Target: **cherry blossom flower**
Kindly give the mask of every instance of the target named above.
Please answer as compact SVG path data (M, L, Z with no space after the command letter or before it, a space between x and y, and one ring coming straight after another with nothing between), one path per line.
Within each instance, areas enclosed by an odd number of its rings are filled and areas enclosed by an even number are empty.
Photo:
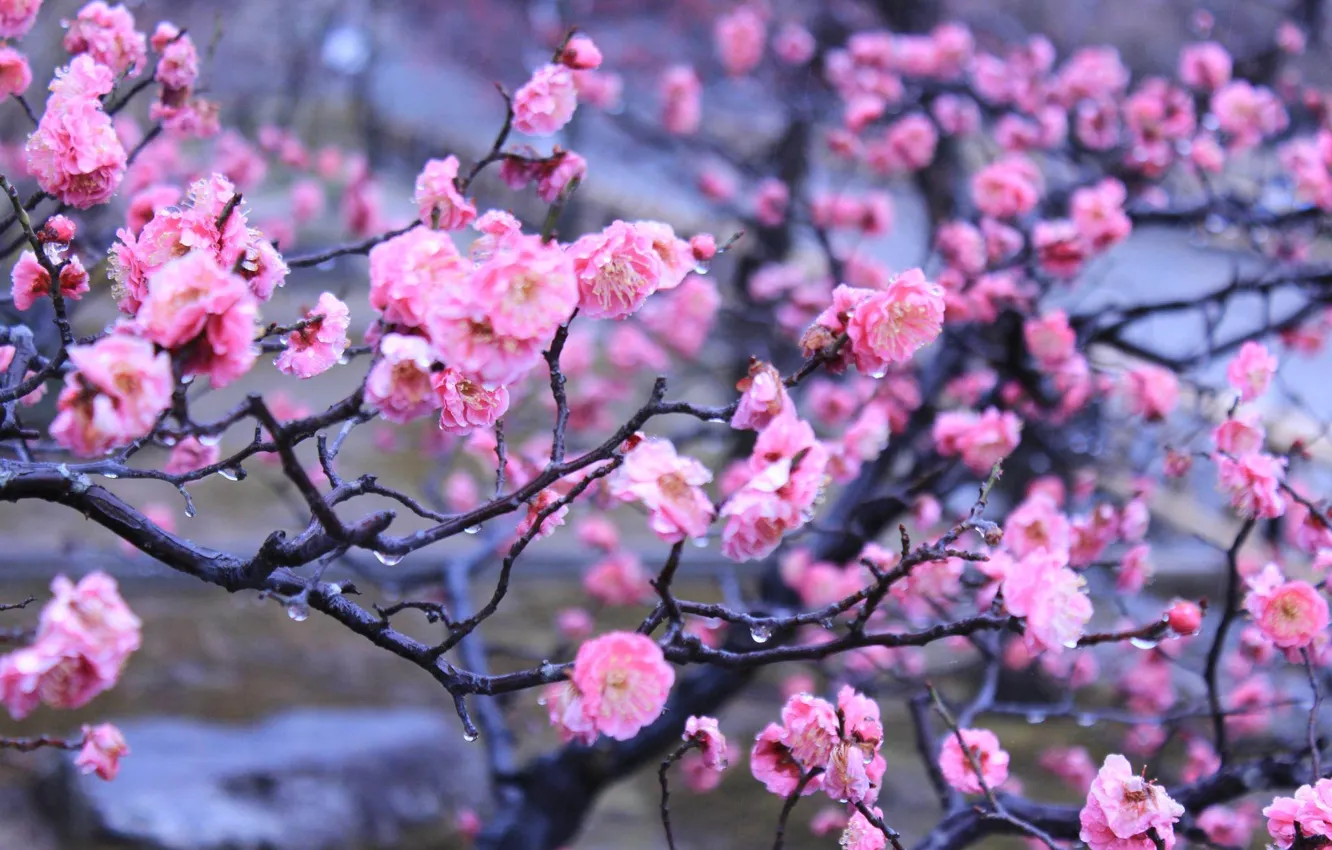
M1199 42L1186 45L1181 49L1178 72L1180 80L1190 88L1205 92L1213 92L1230 81L1233 63L1229 52L1217 42Z
M349 307L330 292L322 292L315 307L306 312L303 327L287 335L286 347L275 360L278 371L302 378L309 378L324 372L340 361L350 342L347 333L350 320Z
M1093 612L1092 605L1085 592L1085 580L1066 566L1063 556L1041 548L1015 563L1006 573L1002 585L1005 606L1013 615L1027 618L1024 640L1031 651L1045 650L1056 654L1071 646L1075 646Z
M20 38L25 35L35 22L36 17L42 6L42 0L4 0L0 5L0 37L12 39Z
M647 636L629 632L611 632L581 644L576 655L571 680L582 696L583 712L592 720L597 731L616 740L629 740L661 713L675 679L674 669L665 661L660 647Z
M119 729L111 724L101 724L96 726L83 725L83 745L73 764L84 774L94 773L105 781L114 780L119 772L119 760L132 752Z
M26 57L20 52L12 47L4 46L0 48L0 96L7 98L25 93L32 83L32 73Z
M1249 411L1241 411L1213 429L1212 438L1217 450L1237 457L1260 451L1264 447L1266 438L1265 430L1260 423L1256 413Z
M1151 363L1126 372L1123 376L1121 388L1126 397L1131 413L1151 421L1160 421L1169 415L1178 403L1178 378L1169 370Z
M50 295L50 274L42 267L33 251L24 251L12 269L12 287L11 294L15 307L20 310L30 309L38 300ZM89 289L89 275L76 255L59 269L59 290L62 297L78 301Z
M974 201L984 214L996 218L1010 218L1026 214L1034 208L1041 195L1041 182L1039 173L1029 159L1018 156L1007 156L979 170L972 179L972 192Z
M957 733L946 736L939 758L939 767L947 783L957 790L967 794L980 794L983 790L982 784L991 791L996 790L1008 777L1009 754L1000 747L999 739L988 729L959 729ZM958 739L959 734L971 756L964 752ZM981 773L978 777L971 760L979 764Z

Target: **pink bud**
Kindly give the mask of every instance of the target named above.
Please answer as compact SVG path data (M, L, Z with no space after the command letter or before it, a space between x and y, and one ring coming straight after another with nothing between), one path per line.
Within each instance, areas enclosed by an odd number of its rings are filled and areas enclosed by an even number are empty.
M1173 631L1181 635L1194 635L1200 630L1203 613L1201 607L1196 603L1185 600L1177 600L1168 611L1166 617L1168 624Z
M570 68L577 70L592 70L598 68L602 62L602 54L590 38L583 35L574 35L567 43L559 58L560 62Z
M695 260L702 263L712 260L717 255L717 246L714 238L711 234L701 233L692 237L689 242Z

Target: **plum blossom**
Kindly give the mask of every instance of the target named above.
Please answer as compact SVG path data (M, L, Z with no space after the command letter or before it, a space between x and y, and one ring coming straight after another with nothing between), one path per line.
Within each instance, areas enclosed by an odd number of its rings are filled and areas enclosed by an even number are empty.
M25 35L32 26L42 5L42 0L5 0L0 6L0 37L11 39L17 39Z
M1244 343L1227 367L1227 379L1231 386L1238 391L1242 402L1252 401L1265 393L1277 368L1277 360L1261 343L1250 341Z
M387 333L380 342L380 358L370 370L365 383L365 402L378 410L381 416L392 422L403 423L431 412L439 406L439 396L435 388L431 369L433 358L429 343L422 337Z
M766 427L777 417L786 412L794 412L794 406L785 388L781 375L772 364L751 359L748 375L737 383L737 388L742 393L730 426L738 429L761 430Z
M111 71L86 55L78 55L51 83L52 94L45 112L26 145L26 167L44 191L79 209L86 209L105 202L114 194L125 174L127 163L127 154L100 102L100 96L110 91L113 82Z
M1231 505L1241 517L1270 519L1282 516L1286 510L1286 501L1279 488L1286 461L1261 452L1252 452L1236 458L1221 456L1216 458L1219 488L1229 497Z
M98 63L109 68L117 74L136 76L141 73L147 57L146 36L136 30L133 15L122 5L110 6L101 0L93 0L80 9L74 20L64 22L67 27L63 42L64 49L72 55L86 54Z
M459 230L471 223L475 218L477 213L475 206L459 192L457 185L459 162L456 156L451 155L441 159L429 159L416 179L413 201L417 206L420 220L428 226L446 230Z
M725 522L722 534L722 551L725 556L734 560L744 561L766 557L780 544L782 536L808 522L823 491L829 458L828 448L817 440L810 425L792 414L778 416L759 435L746 466L747 482L723 504L721 515Z
M1009 754L1000 747L999 739L988 729L964 729L946 737L939 758L939 767L945 779L952 788L967 794L981 794L985 788L996 790L1008 777ZM981 773L978 777L972 759L980 766ZM970 753L970 757L963 749L963 742Z
M694 69L687 65L676 65L667 69L662 76L661 87L663 105L662 114L662 123L667 132L676 135L691 135L697 132L701 122L701 101L702 84Z
M94 773L102 779L109 781L115 779L119 770L119 762L121 758L132 753L123 735L117 727L111 724L100 724L96 726L83 725L83 744L74 764L83 774Z
M65 386L57 402L58 412L51 426L51 436L60 445L80 455L93 456L129 443L151 432L161 412L169 406L173 382L170 358L165 352L156 352L149 341L124 334L111 334L90 345L74 345L67 350L75 370L66 376Z
M1000 159L978 171L972 179L972 193L975 203L985 215L1000 219L1016 217L1030 212L1039 200L1041 192L1041 179L1035 165L1024 157L1012 155Z
M0 95L7 98L16 95L22 95L30 86L32 82L32 73L26 57L13 47L5 46L0 46Z
M678 455L672 443L667 440L654 438L641 440L626 453L623 464L609 478L607 489L612 497L626 502L639 501L649 512L649 526L664 542L675 543L688 537L697 538L705 535L714 514L714 508L702 487L712 480L712 475L700 462L690 457Z
M33 251L24 251L12 269L12 285L11 294L15 307L20 310L30 309L38 300L51 295L50 274L43 268ZM76 255L61 267L59 273L59 292L64 299L79 300L89 289L89 275Z
M583 576L583 588L590 597L605 605L615 606L641 603L652 595L650 577L637 557L628 551L612 552L592 565Z
M1085 805L1080 814L1081 830L1079 837L1093 850L1150 850L1157 845L1148 833L1152 832L1167 850L1175 846L1174 824L1184 813L1184 808L1172 799L1161 786L1134 774L1127 760L1121 755L1113 754L1108 756L1093 782Z
M980 474L987 474L996 462L1000 461L1016 448L1021 438L1022 420L1010 411L1001 411L994 407L989 407L980 414L970 411L950 411L937 416L933 429L933 441L940 454L947 457L960 456L969 468Z
M629 740L661 713L675 679L674 669L665 661L661 648L647 636L630 632L611 632L583 643L576 654L571 680L581 697L583 712L598 732L616 740Z
M641 226L617 220L601 231L583 236L567 248L578 282L580 311L593 317L621 319L633 314L660 285L666 271L664 261L654 248L654 234Z
M711 717L692 716L687 719L683 739L695 742L701 751L705 765L715 771L724 771L728 765L728 748L726 739L720 730L716 719Z
M549 136L557 132L571 120L577 105L577 94L573 73L567 66L549 64L537 69L527 83L518 89L513 98L513 126L520 132L535 136Z
M1180 80L1189 88L1205 92L1213 92L1230 81L1233 65L1233 61L1228 51L1217 42L1199 42L1186 45L1181 49L1178 72Z
M1153 364L1147 364L1124 373L1121 389L1127 400L1131 413L1152 422L1162 420L1172 412L1177 404L1179 395L1178 380L1172 371Z
M714 39L718 55L728 74L732 76L742 76L751 72L760 63L766 38L766 25L760 13L751 6L741 5L730 12L719 16L714 25Z
M349 307L330 292L322 292L315 306L306 313L303 326L287 335L286 347L274 361L279 371L302 378L309 378L327 371L341 359L350 341L347 334L350 318Z
M860 372L880 378L892 364L906 363L921 348L933 342L941 331L944 319L943 289L927 280L919 269L911 269L896 277L884 291L870 294L858 303L848 320L846 331L850 339L851 354Z
M1024 641L1031 651L1045 650L1057 654L1065 648L1076 645L1093 613L1092 605L1085 592L1085 580L1066 566L1066 556L1040 548L1009 567L1002 581L1002 589L1005 606L1013 615L1026 618Z
M466 434L477 428L493 426L509 409L510 395L508 388L501 385L490 390L456 369L446 368L431 373L431 379L437 395L436 403L442 408L439 426L443 432L453 434Z
M1325 633L1329 623L1329 605L1317 589L1307 582L1298 580L1285 580L1276 564L1269 564L1258 574L1247 579L1248 592L1244 604L1262 632L1273 644L1282 649L1296 649L1310 646L1317 637Z

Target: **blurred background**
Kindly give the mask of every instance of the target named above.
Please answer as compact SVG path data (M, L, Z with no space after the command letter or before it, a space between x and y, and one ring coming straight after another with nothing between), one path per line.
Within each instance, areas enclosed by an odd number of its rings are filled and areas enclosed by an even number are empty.
M93 720L121 723L134 749L116 783L81 782L43 756L0 758L0 849L111 848L437 848L463 846L458 814L487 806L482 750L464 740L445 694L426 675L318 616L295 622L274 602L198 585L121 548L110 534L58 509L33 503L0 507L0 602L39 596L56 572L111 571L144 624L144 638L119 687L74 713L38 712L22 724L0 719L0 735L59 732ZM412 182L424 159L455 152L466 164L486 151L504 115L495 83L516 89L572 23L589 32L623 81L622 105L610 110L583 109L559 142L587 158L589 175L561 221L561 232L576 235L618 217L662 219L686 234L705 230L724 236L741 229L744 211L707 203L694 187L703 163L731 170L745 188L780 165L765 159L810 96L814 81L772 71L733 81L722 74L712 48L710 21L731 3L704 0L150 0L128 4L145 30L164 17L188 29L206 55L203 91L222 105L222 124L256 147L265 127L292 131L311 152L325 146L365 154L375 184L384 230L412 219ZM1282 67L1318 85L1329 78L1324 4L1283 0L950 0L771 0L774 18L827 27L923 29L944 18L967 22L983 47L1045 33L1063 56L1085 44L1113 44L1136 76L1173 72L1181 44L1195 39L1194 14L1204 8L1215 18L1213 37L1254 68L1271 61L1272 34L1281 21L1306 12L1314 26L1307 53ZM274 528L298 529L305 522L276 465L254 464L243 483L218 478L190 487L199 513L189 519L177 494L152 483L120 482L114 491L206 546L250 553ZM1203 247L1194 234L1147 227L1102 260L1076 304L1083 311L1145 295L1184 297L1222 284L1246 261L1223 247ZM577 579L586 563L572 535L557 535L525 559L522 581L488 631L497 668L566 656L549 625L560 608L585 602ZM1156 505L1157 594L1216 595L1214 543L1230 533L1205 485ZM780 801L761 791L741 758L714 796L674 795L679 846L745 848L769 842ZM404 429L373 425L353 435L342 457L347 475L370 471L405 488L441 487L430 421ZM599 802L578 849L660 846L655 770L618 786ZM349 301L358 333L369 315L365 258L355 257L296 272L265 309L265 320L290 321L325 288ZM930 201L912 181L879 181L897 204L893 231L866 249L894 269L920 264L929 252ZM316 409L349 392L362 373L344 368L299 385L265 366L241 385L200 399L200 412L220 411L251 390L284 393L291 410ZM366 562L347 572L370 601L395 599L488 541L468 539L413 556L396 567ZM705 82L702 134L682 142L655 131L660 69L692 62ZM930 800L906 735L894 742L890 716L886 794L906 835L929 824L908 814ZM1332 416L1325 356L1283 366L1282 380L1306 391L1276 418L1297 434ZM74 15L80 3L50 0L25 43L37 82L28 97L40 113L41 85L61 61L59 19ZM273 156L264 179L246 194L254 223L281 223L297 173ZM345 241L339 185L331 182L324 214L292 232L283 252L297 254ZM777 681L766 677L723 715L723 726L743 745L777 705ZM530 754L552 745L535 692L517 696L506 708ZM1034 745L1051 728L1026 719L996 729L1014 754L1014 774L1034 777ZM698 599L721 593L723 567L703 553L686 564L686 592ZM531 221L542 211L507 191L492 172L476 184L478 208L510 207ZM1190 344L1199 327L1179 318L1139 329L1164 350ZM97 331L115 315L105 284L74 316L81 332ZM28 126L17 105L0 108L6 165L14 163ZM725 302L715 346L746 346L744 326L727 323L729 262L713 271ZM789 847L832 846L836 836L813 837L806 827L815 807L797 813ZM122 215L117 208L92 221L92 240L108 246ZM654 559L665 552L631 515L622 530ZM1068 802L1067 789L1031 784L1028 791ZM685 380L677 389L716 392L715 382ZM808 179L815 187L832 179L815 160ZM36 608L5 622L30 627ZM50 329L41 315L23 315L42 334ZM1252 321L1242 307L1225 322ZM49 417L53 392L35 416Z

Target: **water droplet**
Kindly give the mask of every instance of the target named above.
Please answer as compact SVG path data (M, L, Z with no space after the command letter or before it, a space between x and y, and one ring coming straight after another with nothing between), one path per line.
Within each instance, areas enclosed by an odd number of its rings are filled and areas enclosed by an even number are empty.
M1218 214L1213 213L1208 215L1204 222L1204 227L1209 233L1218 234L1225 230L1227 223L1224 217Z
M380 563L386 566L393 566L401 562L404 556L375 551L375 557Z
M1096 720L1095 715L1083 713L1085 714L1079 714L1076 718L1076 722L1078 726L1086 728L1091 727L1095 724Z
M105 472L107 473L103 473L103 477L113 480L117 479L119 476L118 474L110 472Z
M1027 713L1026 718L1027 722L1032 725L1038 725L1042 723L1046 720L1046 714L1038 711L1032 711Z
M195 507L191 504L187 504L184 513L187 518L194 518L196 515L196 511Z
M309 609L307 604L303 601L293 601L287 605L287 615L292 621L299 622L305 621L309 615Z
M751 637L754 642L759 644L766 643L771 637L771 631L767 626L761 625L756 625L751 628Z
M329 259L316 265L315 268L320 271L325 272L333 270L335 266L335 263L333 259Z
M481 531L482 527L479 523L476 525L470 526L464 529L464 533L471 535L477 534Z
M239 475L237 470L233 468L223 468L218 471L218 474L225 479L231 481L239 481Z
M694 271L700 275L706 275L710 272L711 266L711 261L701 261L696 264Z
M543 707L547 705L547 698L543 695L538 697L537 701L537 705Z
M708 543L709 542L705 535L700 537L692 538L691 543L696 547L701 549L707 547Z
M885 377L887 373L887 368L875 370L870 373L871 377L875 379L881 379Z
M835 625L834 621L831 617L820 619L820 626L826 630L830 631L834 629Z
M195 376L191 374L187 374L182 376L180 380L181 384L185 385L189 385L193 383Z
M174 436L168 435L163 435L160 439L161 444L168 447L173 447L177 444L177 440Z
M1079 642L1076 638L1072 640L1063 643L1063 647L1070 649L1074 649L1078 647Z
M197 439L200 444L207 447L216 446L221 442L221 434L206 434L204 435L200 435Z
M464 731L463 737L465 741L470 743L476 741L479 737L478 733L474 730L470 731Z
M344 354L338 358L337 363L338 365L343 366L349 365L351 361L349 357Z
M1143 638L1134 637L1129 640L1130 644L1138 649L1149 650L1156 648L1159 642Z

